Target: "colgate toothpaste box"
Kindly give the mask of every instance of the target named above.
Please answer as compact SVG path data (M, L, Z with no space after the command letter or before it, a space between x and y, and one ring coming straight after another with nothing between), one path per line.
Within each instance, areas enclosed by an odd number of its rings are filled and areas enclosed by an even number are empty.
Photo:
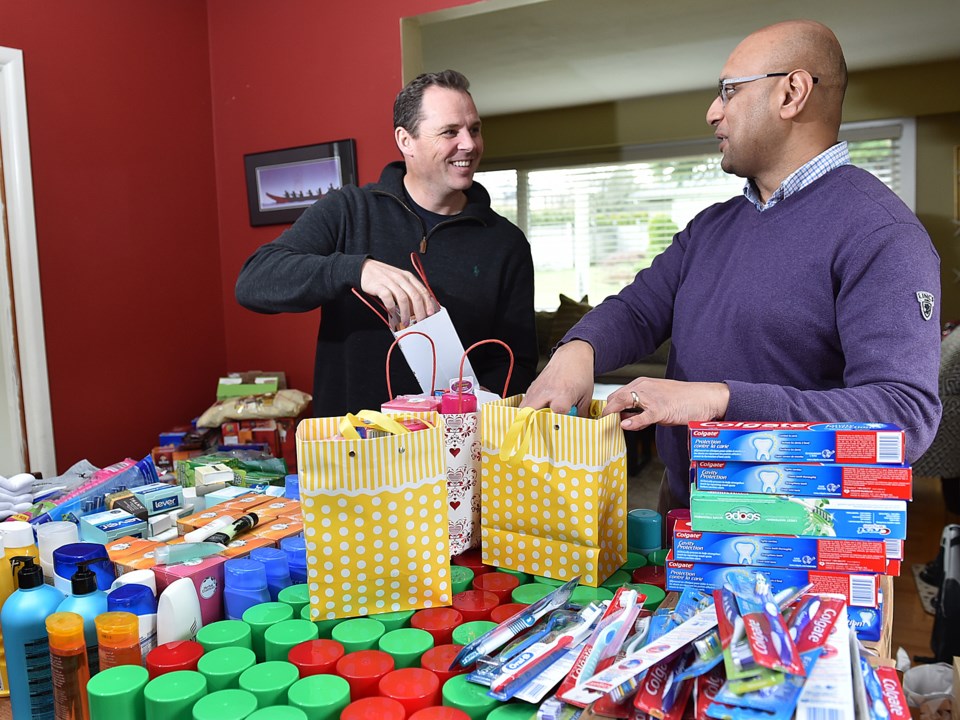
M881 465L810 463L754 463L704 460L691 462L691 480L701 491L765 493L814 497L827 497L861 499L889 499L912 500L912 469L905 465Z
M846 464L905 464L904 432L896 425L884 423L862 423L856 422L834 423L723 421L690 422L688 434L691 460L711 460L780 463L826 462Z
M749 493L724 493L706 492L692 487L690 495L691 528L700 531L770 534L785 534L809 537L828 537L881 540L906 538L907 504L901 500L828 499Z
M672 552L667 555L665 564L666 590L679 592L688 587L708 592L730 583L733 574L747 574L750 580L755 580L755 573L762 573L768 580L774 593L790 587L798 588L812 583L811 593L829 593L842 595L851 606L878 608L881 574L842 573L770 567L758 568L697 562L681 562L674 559Z
M759 535L744 533L726 533L692 530L688 520L679 520L674 528L673 555L676 560L687 562L705 562L722 564L847 572L887 573L888 553L902 548L902 543L889 546L881 540L832 539L776 535Z

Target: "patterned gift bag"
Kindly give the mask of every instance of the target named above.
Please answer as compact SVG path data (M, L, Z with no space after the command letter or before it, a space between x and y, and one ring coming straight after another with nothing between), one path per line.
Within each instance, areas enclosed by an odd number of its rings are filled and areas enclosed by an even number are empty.
M482 464L481 483L482 531L482 558L484 563L565 581L580 575L581 583L596 588L626 561L626 464L625 442L617 414L599 417L605 403L593 401L589 417L565 416L546 410L518 409L523 397L515 396L482 405Z
M443 426L448 502L450 552L453 557L480 545L480 521L481 509L480 486L481 453L480 430L480 412L439 415Z
M412 432L397 429L397 424L379 413L359 413L365 425L381 430L378 437L363 439L337 439L347 435L354 418L318 418L301 421L296 431L311 613L312 619L328 619L449 605L452 598L442 426L436 413L426 413L432 427Z

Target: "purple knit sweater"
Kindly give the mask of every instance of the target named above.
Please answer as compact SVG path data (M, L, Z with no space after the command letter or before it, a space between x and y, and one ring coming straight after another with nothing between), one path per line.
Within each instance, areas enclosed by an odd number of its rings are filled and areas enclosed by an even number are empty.
M705 209L677 234L668 249L616 296L609 297L583 318L563 339L584 339L595 348L595 373L609 372L649 354L666 338L673 338L666 376L677 380L726 382L730 390L727 420L892 422L905 429L907 457L913 462L932 442L942 412L938 396L940 275L939 258L926 231L910 210L881 182L862 169L847 165L836 169L762 213L742 196ZM682 427L657 427L657 448L668 469L672 492L677 499L688 497L687 429ZM917 292L931 293L936 301L931 318L924 319Z

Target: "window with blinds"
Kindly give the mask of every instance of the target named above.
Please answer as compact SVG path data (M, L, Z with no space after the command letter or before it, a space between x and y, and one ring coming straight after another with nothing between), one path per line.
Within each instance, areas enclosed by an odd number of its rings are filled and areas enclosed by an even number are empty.
M742 193L743 180L722 171L714 139L702 142L625 148L620 162L599 164L566 164L526 166L477 173L476 179L489 191L494 209L518 225L530 241L536 273L535 304L538 310L555 310L560 292L578 300L586 295L591 305L617 292L671 242L673 235L706 206ZM848 142L853 163L872 172L913 207L914 127L910 119L844 125L840 137Z

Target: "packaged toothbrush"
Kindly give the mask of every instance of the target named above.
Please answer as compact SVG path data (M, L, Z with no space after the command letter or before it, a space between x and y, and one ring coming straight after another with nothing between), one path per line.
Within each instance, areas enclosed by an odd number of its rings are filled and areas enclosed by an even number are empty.
M693 704L694 720L704 720L708 717L707 710L714 702L714 698L726 679L723 666L718 665L705 674L698 676L695 680L693 692Z
M664 720L681 720L693 688L693 680L689 679L681 681L677 679L677 673L681 672L690 662L693 655L691 647L687 647L655 665L648 670L634 700L634 708L649 715L653 715Z
M805 675L805 671L795 644L788 631L779 608L764 574L757 572L753 584L738 575L731 578L739 609L743 618L744 627L754 660L761 666L795 675Z

